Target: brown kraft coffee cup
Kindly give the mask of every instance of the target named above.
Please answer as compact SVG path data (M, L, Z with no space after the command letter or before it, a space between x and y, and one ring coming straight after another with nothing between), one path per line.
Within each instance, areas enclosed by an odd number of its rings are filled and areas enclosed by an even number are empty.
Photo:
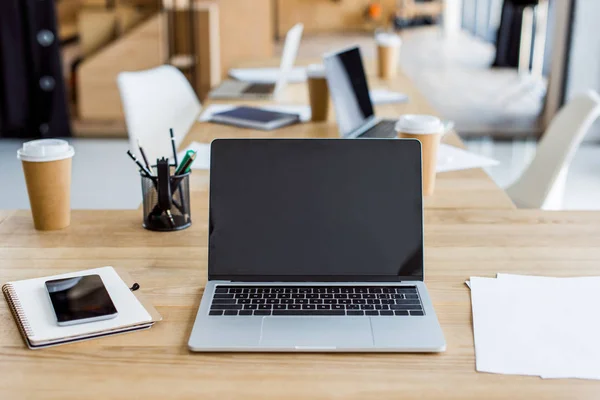
M39 230L55 230L64 228L70 225L70 199L72 160L74 153L73 147L69 145L66 141L53 139L37 140L24 143L23 148L18 151L18 158L21 159L35 228Z
M390 79L397 76L397 72L399 59L399 53L401 42L400 37L392 33L378 33L376 36L378 64L378 76L383 79Z
M311 120L314 122L320 122L328 120L329 108L329 91L324 67L321 65L314 64L307 67L307 79L309 95L309 99L311 108Z
M429 196L434 193L435 185L438 147L444 131L444 127L442 121L438 118L434 116L424 115L402 115L396 124L396 129L399 138L412 139L416 139L421 142L422 154L422 164L423 196Z

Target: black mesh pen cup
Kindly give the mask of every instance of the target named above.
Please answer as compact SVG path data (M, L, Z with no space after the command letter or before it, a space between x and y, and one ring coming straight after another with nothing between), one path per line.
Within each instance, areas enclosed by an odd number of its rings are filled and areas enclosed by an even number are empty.
M191 225L191 213L190 202L189 179L190 173L179 175L174 175L166 179L161 180L156 176L149 177L142 172L141 174L143 203L143 227L149 230L156 231L173 231L185 229ZM171 172L175 169L171 167Z

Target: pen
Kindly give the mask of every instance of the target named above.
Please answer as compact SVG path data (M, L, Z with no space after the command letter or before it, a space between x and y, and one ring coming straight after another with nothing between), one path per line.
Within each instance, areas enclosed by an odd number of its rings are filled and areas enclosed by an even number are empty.
M139 162L133 153L132 154L130 150L128 150L127 153L132 160L137 164L140 169L147 177L152 178L152 173L144 166Z
M178 163L176 149L176 145L174 135L173 130L174 129L170 128L170 134L172 147L174 163L174 164L177 169Z
M191 154L188 152L182 163L179 167L176 172L176 176L178 174L183 174L189 172L190 167L194 160L195 160L197 154L198 153L194 152Z
M152 170L148 161L145 153L143 149L140 144L139 139L137 142L140 153L148 170L150 171Z
M179 166L176 170L174 174L175 175L179 175L187 172L184 168L187 164L188 166L188 161L192 155L195 159L195 156L196 152L192 150L188 150L185 155L184 158Z

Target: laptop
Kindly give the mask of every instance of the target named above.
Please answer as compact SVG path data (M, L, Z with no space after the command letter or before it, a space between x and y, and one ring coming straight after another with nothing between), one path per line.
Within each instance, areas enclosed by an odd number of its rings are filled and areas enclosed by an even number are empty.
M352 48L324 56L324 64L331 98L333 102L340 136L344 138L392 138L398 136L394 128L396 120L381 120L376 117L369 94L369 89L359 47Z
M280 65L280 71L276 83L254 83L235 80L225 80L215 89L209 93L209 97L215 99L250 99L263 100L275 97L284 89L288 81L288 75L292 72L300 44L303 30L303 24L296 24L287 32Z
M445 340L424 282L423 249L423 210L421 180L421 150L419 141L407 139L347 140L343 139L220 139L212 142L211 153L208 255L208 278L188 344L191 351L208 352L212 351L409 352L439 352L445 350Z

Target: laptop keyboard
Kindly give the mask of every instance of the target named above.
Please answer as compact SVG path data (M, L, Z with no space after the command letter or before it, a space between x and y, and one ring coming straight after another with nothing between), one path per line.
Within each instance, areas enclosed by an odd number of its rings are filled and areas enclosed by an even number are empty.
M382 120L375 125L371 128L364 132L359 138L392 138L397 136L395 129L396 120Z
M243 93L258 94L269 94L273 93L275 85L273 84L268 84L254 83L250 85L245 89L244 89Z
M376 287L326 286L311 287L307 286L220 286L216 287L209 313L212 316L393 316L423 316L424 312L417 288L413 286Z

